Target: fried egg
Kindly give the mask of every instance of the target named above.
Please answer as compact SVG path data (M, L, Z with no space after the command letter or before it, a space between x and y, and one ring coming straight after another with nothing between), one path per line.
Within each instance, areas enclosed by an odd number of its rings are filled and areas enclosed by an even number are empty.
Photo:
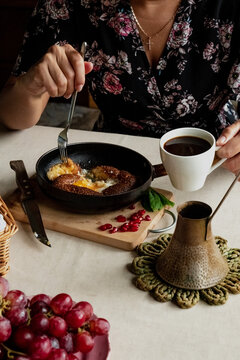
M67 163L62 163L56 164L50 168L47 174L48 179L52 181L58 177L62 175L70 174L79 176L78 180L72 183L72 185L83 187L96 191L100 193L107 188L119 182L115 179L109 178L103 178L97 179L90 170L83 169L72 161L72 160L68 158Z
M116 181L109 179L105 181L93 181L90 179L86 177L82 176L79 180L73 183L73 185L79 186L81 187L85 187L98 192L102 192L105 189L112 185L116 184Z
M47 175L48 179L52 181L54 180L61 175L68 174L72 174L76 175L79 174L80 170L81 170L79 166L73 162L70 158L68 158L66 163L60 163L56 164L49 169L47 173Z

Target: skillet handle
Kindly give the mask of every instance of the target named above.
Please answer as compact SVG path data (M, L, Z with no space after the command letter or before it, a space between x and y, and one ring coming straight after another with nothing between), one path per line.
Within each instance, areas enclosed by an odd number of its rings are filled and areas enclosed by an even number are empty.
M164 164L156 164L158 165L153 165L153 173L152 177L153 179L156 178L161 177L167 175L167 173L163 165Z

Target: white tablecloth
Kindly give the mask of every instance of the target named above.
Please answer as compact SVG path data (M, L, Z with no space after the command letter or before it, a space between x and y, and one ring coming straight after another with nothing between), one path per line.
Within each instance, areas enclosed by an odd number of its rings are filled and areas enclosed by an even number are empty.
M51 249L41 244L33 237L29 225L18 223L19 231L11 238L10 253L10 271L6 277L9 281L11 289L21 289L28 295L46 293L52 296L62 292L67 292L77 301L86 300L92 303L96 314L109 320L111 325L110 337L111 351L110 360L204 360L238 360L240 352L240 295L231 295L224 306L210 306L202 302L187 310L182 310L172 303L158 303L146 292L140 291L132 284L133 274L128 271L127 265L131 263L135 253L114 248L78 238L47 230L48 236L52 244ZM58 128L36 126L30 129L22 131L6 131L2 129L0 133L0 195L4 198L16 188L15 175L9 165L9 161L23 159L29 176L34 174L36 161L44 152L55 147L59 130ZM155 179L151 185L173 191L176 205L189 200L198 200L206 202L214 209L233 179L233 175L221 168L209 175L203 190L191 193L183 193L173 189L167 177ZM141 153L153 164L160 164L159 145L158 139L154 139L113 134L108 134L74 130L69 131L69 142L96 141L114 143L131 148ZM230 247L240 247L239 194L239 183L237 183L214 219L212 225L213 233L228 239ZM151 235L148 241L158 236Z

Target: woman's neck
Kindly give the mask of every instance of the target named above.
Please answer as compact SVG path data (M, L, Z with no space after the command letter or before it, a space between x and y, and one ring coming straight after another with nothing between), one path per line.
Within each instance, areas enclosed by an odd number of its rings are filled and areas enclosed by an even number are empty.
M135 18L136 24L138 28L149 62L150 66L154 66L157 64L160 57L165 47L170 30L174 21L175 15L179 5L180 0L132 0L131 4Z
M139 15L140 16L144 18L156 19L156 21L160 14L164 17L168 17L170 13L171 13L175 12L180 2L180 0L131 0L130 2L132 7L134 8Z

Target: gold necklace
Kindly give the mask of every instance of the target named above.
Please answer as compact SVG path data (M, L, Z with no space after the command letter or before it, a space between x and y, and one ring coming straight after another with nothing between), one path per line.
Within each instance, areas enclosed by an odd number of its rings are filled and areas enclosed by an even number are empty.
M168 20L155 34L151 35L147 34L145 30L143 29L138 20L135 13L133 8L131 4L130 3L130 8L134 19L139 29L147 38L145 42L144 43L148 46L148 50L150 51L153 44L154 43L150 40L160 34L161 31L165 29L168 24L175 18L176 12L177 12L180 1L179 1L176 9L173 15Z

